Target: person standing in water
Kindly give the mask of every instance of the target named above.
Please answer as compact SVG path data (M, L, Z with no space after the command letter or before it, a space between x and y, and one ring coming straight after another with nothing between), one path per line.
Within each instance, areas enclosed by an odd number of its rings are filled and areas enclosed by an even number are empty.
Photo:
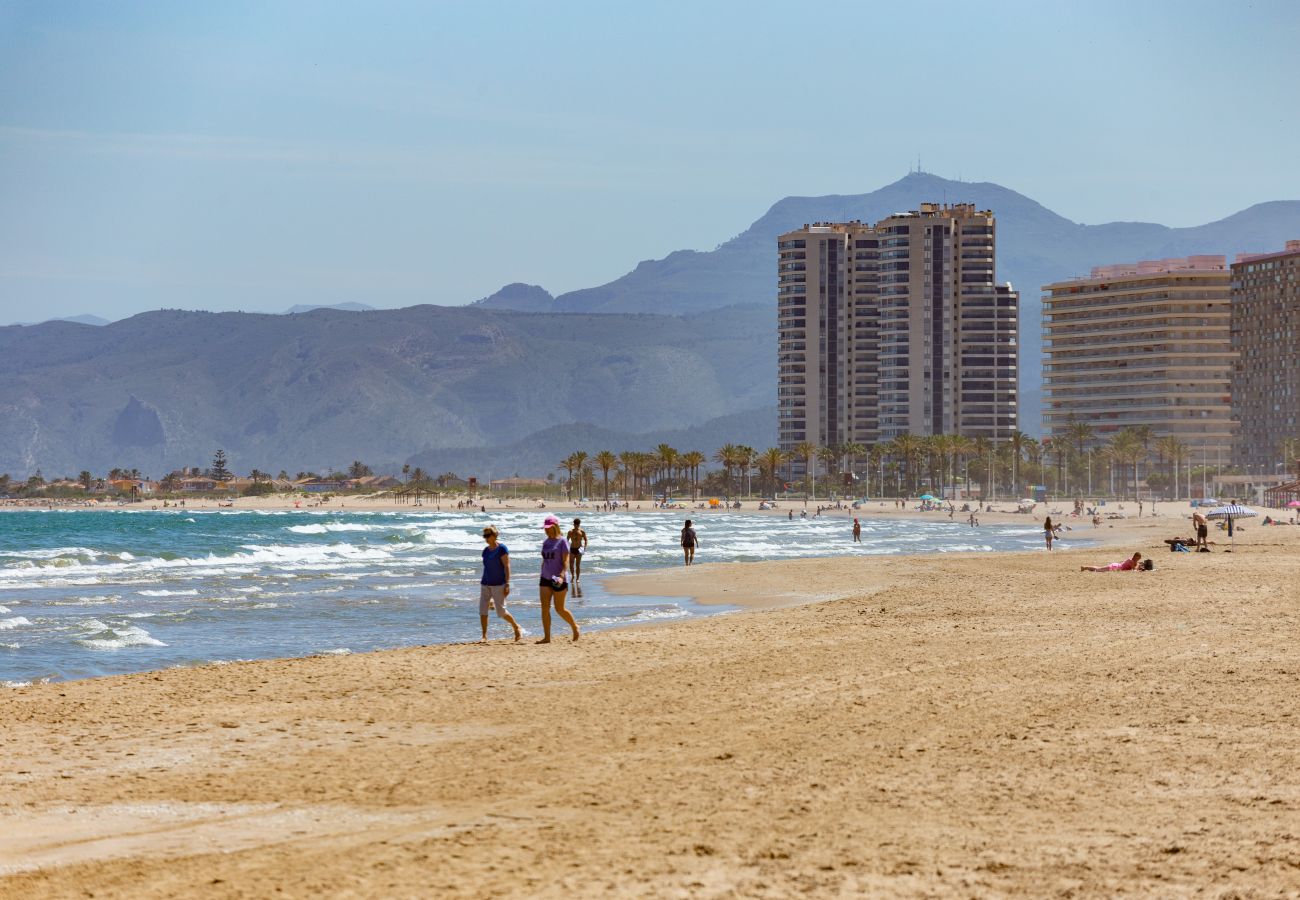
M680 540L684 555L684 564L688 566L692 564L696 548L699 542L695 531L692 525L692 520L687 519L683 528Z
M1048 551L1051 552L1054 536L1055 538L1054 527L1051 519L1048 515L1045 519L1043 526L1046 545Z
M852 534L854 543L861 543L861 525L859 520L856 516L853 520Z
M544 521L545 539L541 547L542 563L540 575L539 597L542 608L543 638L536 642L542 644L551 643L551 606L553 601L556 611L572 629L572 641L578 641L580 634L579 628L571 613L564 607L568 586L565 575L569 553L568 543L561 536L561 526L555 516L548 516Z
M510 565L508 548L498 542L498 532L495 526L489 525L483 529L482 535L487 544L482 552L483 572L481 579L479 610L482 637L480 642L487 643L489 605L495 605L496 615L510 624L514 632L514 642L520 642L522 632L517 622L508 611L505 604L510 591Z
M581 520L575 517L572 528L567 535L567 541L570 551L568 568L571 581L576 585L580 579L581 565L581 559L587 548L587 537L585 532L581 527Z

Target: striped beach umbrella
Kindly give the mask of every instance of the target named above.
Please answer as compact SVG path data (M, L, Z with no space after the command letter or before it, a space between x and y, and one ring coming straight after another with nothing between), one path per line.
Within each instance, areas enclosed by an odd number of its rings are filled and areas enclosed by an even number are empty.
M1235 542L1234 527L1234 520L1240 518L1253 517L1257 515L1255 511L1247 507L1237 504L1228 504L1215 508L1206 514L1207 519L1221 519L1226 520L1230 542Z

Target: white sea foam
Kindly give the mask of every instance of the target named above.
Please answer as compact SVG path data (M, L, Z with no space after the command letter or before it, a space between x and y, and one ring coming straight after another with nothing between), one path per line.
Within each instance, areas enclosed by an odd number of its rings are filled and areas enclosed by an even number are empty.
M0 630L10 630L24 626L28 626L32 624L27 618L20 616L4 619L0 619Z
M7 614L11 612L11 609L0 604L0 614Z
M353 651L348 648L335 648L335 649L319 651L318 655L350 655Z
M395 523L372 524L360 523L327 523L321 524L314 523L310 524L287 526L286 530L293 533L310 535L317 534L352 532L374 532L400 530L415 530L418 526Z
M92 619L84 623L88 629L92 629L88 635L75 641L80 645L94 650L116 650L129 647L148 646L162 647L168 645L153 637L144 629L137 626L124 625L115 627L108 626L98 620Z
M159 590L142 590L137 592L140 596L153 597L186 596L196 596L200 593L197 589L181 590L171 590L161 589Z
M20 559L41 560L64 558L80 558L93 559L102 555L97 551L89 548L79 547L62 547L54 548L26 550L22 551L10 550L0 552L0 557L7 557Z

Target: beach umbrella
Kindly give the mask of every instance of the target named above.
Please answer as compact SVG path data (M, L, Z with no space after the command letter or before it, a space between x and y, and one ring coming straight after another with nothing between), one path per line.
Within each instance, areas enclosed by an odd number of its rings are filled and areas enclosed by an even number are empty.
M932 501L936 499L933 495L927 493L921 495L919 499L923 501Z
M1250 508L1236 504L1228 504L1215 508L1206 514L1207 519L1226 519L1230 541L1235 543L1234 524L1235 519L1257 516L1256 512Z
M1300 508L1300 500L1293 500L1285 505L1289 508Z

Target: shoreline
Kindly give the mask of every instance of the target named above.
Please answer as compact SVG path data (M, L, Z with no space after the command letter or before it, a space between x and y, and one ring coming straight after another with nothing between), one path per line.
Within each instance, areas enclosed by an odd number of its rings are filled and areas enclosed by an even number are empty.
M653 617L619 623L600 622L602 611L600 605L584 610L587 618L595 617L600 623L592 627L598 631L639 628L718 614L717 606L730 606L735 611L793 606L836 599L834 586L808 587L823 561L845 558L856 559L864 571L891 571L897 563L886 561L914 558L925 550L890 553L854 552L846 537L844 546L837 551L808 547L809 555L776 559L703 563L690 567L670 565L630 572L590 573L583 583L610 597L636 598L649 608L662 601L679 601L682 613L657 619ZM177 662L164 659L142 662L147 668L75 674L67 677L18 672L0 683L1 688L15 690L47 684L56 685L91 679L268 660L292 660L334 655L342 651L307 650L301 653L244 656L232 649L218 658ZM466 643L464 636L453 636L430 642L427 636L412 636L411 641L374 649L364 647L347 650L348 655L388 652L418 646L428 647ZM901 513L890 518L906 528L914 522L923 526L942 524L942 517ZM977 557L993 553L1004 555L1027 552L1013 549L955 551L944 555ZM791 575L770 582L785 586L777 591L764 588L770 573L779 572L788 564ZM1080 536L1095 545L1103 534L1100 530ZM742 510L724 513L730 517L756 515ZM349 514L356 510L316 512L321 515ZM747 586L732 592L729 586L738 580ZM520 619L526 628L536 629L536 621ZM878 537L869 533L865 549ZM1010 524L1025 526L1022 515ZM780 517L773 521L773 528L781 527ZM340 646L347 645L346 636L340 636ZM464 606L468 611L473 604L467 599ZM675 510L663 510L662 514L675 514ZM599 527L594 519L587 526Z
M858 557L700 566L699 577L779 595L793 581L837 595L826 602L607 631L546 647L463 644L171 670L0 691L9 769L0 774L0 896L164 897L198 892L220 897L270 893L410 896L813 895L1040 896L1044 891L1167 897L1200 889L1273 894L1296 889L1300 803L1300 529L1248 529L1230 554L1158 554L1154 573L1081 574L1077 565L1106 559L1115 549L880 557L868 573Z

